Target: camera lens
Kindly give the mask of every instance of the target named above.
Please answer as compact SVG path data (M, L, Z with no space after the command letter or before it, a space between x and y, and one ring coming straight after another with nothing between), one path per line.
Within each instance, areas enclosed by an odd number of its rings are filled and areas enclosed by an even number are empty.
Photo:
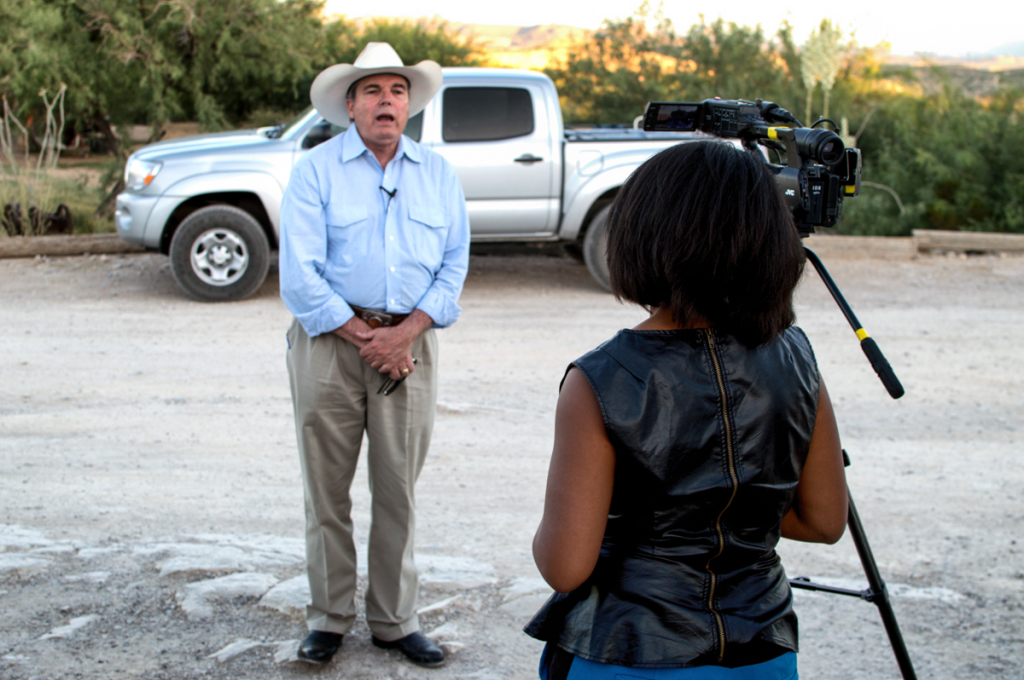
M799 153L803 156L808 157L821 164L832 165L840 161L843 157L845 148L841 139L835 132L822 129L815 129L797 128L796 133L796 142Z

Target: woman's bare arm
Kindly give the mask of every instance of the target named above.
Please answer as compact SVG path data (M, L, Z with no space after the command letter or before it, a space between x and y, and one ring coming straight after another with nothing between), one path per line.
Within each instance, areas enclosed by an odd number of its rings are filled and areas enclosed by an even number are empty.
M536 564L544 578L557 592L569 592L583 583L591 574L597 562L611 501L614 479L615 453L606 433L598 402L588 381L578 369L571 369L567 374L559 396L556 413L554 445L549 471L543 517L533 542L533 552Z
M783 537L800 541L826 543L835 543L842 537L846 526L848 509L848 497L841 446L833 408L823 381L820 388L818 409L809 452L798 483L793 507L783 518L781 528Z

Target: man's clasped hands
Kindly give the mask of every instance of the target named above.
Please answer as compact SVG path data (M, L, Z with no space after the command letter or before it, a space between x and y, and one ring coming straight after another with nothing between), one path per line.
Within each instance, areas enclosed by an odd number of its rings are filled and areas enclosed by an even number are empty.
M361 318L354 316L333 332L358 347L360 356L375 369L395 380L406 377L415 371L415 363L410 351L413 341L433 324L431 317L418 308L398 325L372 328Z

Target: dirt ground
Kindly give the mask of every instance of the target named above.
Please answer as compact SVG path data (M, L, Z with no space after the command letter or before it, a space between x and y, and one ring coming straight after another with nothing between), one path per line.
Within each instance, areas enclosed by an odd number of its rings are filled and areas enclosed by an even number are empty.
M566 258L523 253L474 256L462 301L463 318L440 335L440 395L433 447L418 486L417 562L423 575L423 628L451 651L448 666L429 672L373 647L361 619L333 664L321 670L286 661L305 630L297 605L303 575L302 496L284 357L288 313L278 298L275 272L255 298L215 306L188 301L177 289L165 257L150 255L0 261L0 677L11 680L55 678L533 678L540 645L519 631L547 595L530 557L530 541L540 515L558 382L568 362L644 315L595 288L584 268ZM891 401L869 367L841 315L812 273L798 291L799 324L809 333L835 404L845 447L853 460L848 478L920 679L1024 678L1024 470L1019 457L1024 416L1024 257L928 257L904 262L861 260L829 262L833 275L907 387L904 399ZM874 606L854 598L796 593L801 629L800 672L804 678L883 679L900 677ZM848 535L834 547L783 543L779 549L789 574L856 588L864 587L863 573ZM365 542L369 505L364 471L354 485L357 540Z

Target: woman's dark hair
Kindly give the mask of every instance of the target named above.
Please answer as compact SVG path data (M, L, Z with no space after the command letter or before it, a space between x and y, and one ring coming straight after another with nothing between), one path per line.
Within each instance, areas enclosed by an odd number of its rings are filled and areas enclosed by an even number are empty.
M768 166L759 156L718 140L678 144L654 156L636 170L621 189L613 205L608 224L608 262L612 289L617 297L645 306L670 307L674 321L685 324L695 316L704 317L711 325L731 333L750 348L767 342L795 321L791 295L803 272L805 256L797 229Z

